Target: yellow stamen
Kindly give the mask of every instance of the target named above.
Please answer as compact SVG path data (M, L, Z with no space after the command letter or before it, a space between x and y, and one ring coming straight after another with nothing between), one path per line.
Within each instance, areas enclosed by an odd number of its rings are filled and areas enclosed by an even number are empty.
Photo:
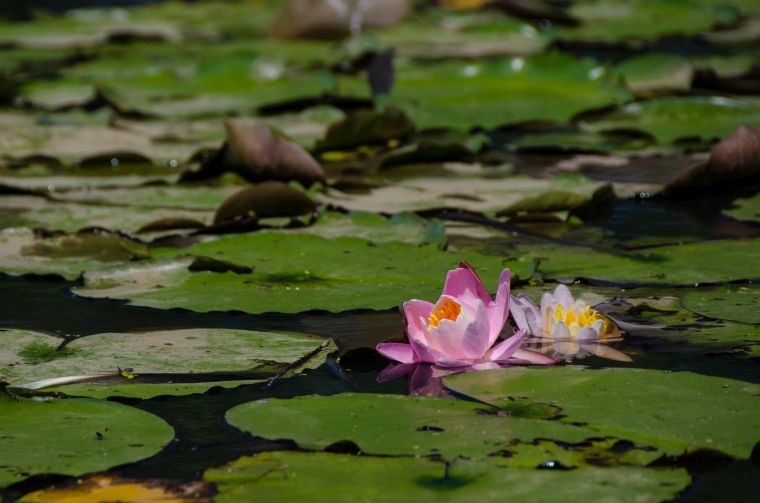
M437 327L442 319L446 319L455 321L461 312L461 305L450 299L443 299L439 304L439 305L434 308L429 317L429 326L433 327Z
M592 309L587 304L582 310L578 309L577 312L572 305L566 309L561 305L555 306L554 317L555 322L563 322L570 332L573 338L579 329L586 327L592 327L597 320L602 320L604 324L599 337L604 337L605 333L612 329L610 321L603 315L597 311Z

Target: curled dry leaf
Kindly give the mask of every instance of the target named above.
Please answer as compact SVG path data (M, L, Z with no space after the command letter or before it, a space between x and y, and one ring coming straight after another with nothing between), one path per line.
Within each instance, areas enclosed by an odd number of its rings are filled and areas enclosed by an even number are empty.
M746 187L746 183L757 183L760 179L760 128L751 128L741 125L736 131L712 147L709 160L679 173L667 183L664 191L665 195L689 195L701 192L720 190L739 190Z
M279 136L266 125L250 119L228 119L225 124L227 130L228 140L217 152L206 157L199 171L182 173L182 181L192 181L217 176L224 172L236 172L249 181L256 182L264 180L280 180L285 181L296 180L306 185L319 181L324 182L326 177L322 167L312 156L296 143Z
M325 180L325 174L321 167L312 156L296 143L278 136L267 126L252 120L240 119L228 119L225 124L229 136L224 161L225 165L250 180L270 179L287 180L297 180L307 184Z
M406 0L291 0L283 8L270 26L270 34L276 37L287 38L323 39L331 40L344 38L365 28L386 28L394 25L409 13L409 6Z
M314 202L310 199L304 193L281 182L272 181L258 184L241 190L233 194L223 201L217 210L214 219L215 224L261 218L298 216L313 213L316 209Z

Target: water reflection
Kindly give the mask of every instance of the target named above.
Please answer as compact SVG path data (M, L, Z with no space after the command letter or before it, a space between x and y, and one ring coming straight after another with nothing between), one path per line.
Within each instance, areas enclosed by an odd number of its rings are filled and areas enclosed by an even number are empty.
M505 363L486 362L475 365L451 368L446 368L426 363L416 363L408 364L392 363L378 374L377 381L381 383L401 378L407 376L407 394L413 396L444 397L453 397L443 384L443 378L449 375L500 368L505 368L511 366Z
M487 362L474 365L453 368L437 366L427 363L414 363L410 364L394 363L389 365L378 374L377 381L383 383L406 377L406 390L408 395L415 396L442 397L453 397L443 384L443 378L449 375L510 367L511 365L504 363ZM591 356L595 356L620 362L632 362L631 358L621 351L613 347L614 342L585 341L581 342L572 339L562 340L535 338L531 338L521 347L538 352L551 357L560 362L568 363L576 359L581 359Z
M596 356L607 359L622 362L631 362L632 360L628 355L612 346L616 343L611 341L589 340L559 339L531 338L526 341L523 347L546 355L560 361L569 362L576 359L581 359L591 356Z

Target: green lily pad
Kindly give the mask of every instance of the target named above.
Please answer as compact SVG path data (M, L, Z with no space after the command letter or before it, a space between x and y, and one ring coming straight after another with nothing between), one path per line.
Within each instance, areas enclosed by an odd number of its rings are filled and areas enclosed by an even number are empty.
M603 303L597 306L601 310L618 321L622 328L640 338L662 347L677 348L680 353L687 351L693 353L721 354L734 353L750 357L754 356L753 352L760 346L760 327L748 324L722 320L710 320L697 313L683 308L681 300L675 297L661 296L662 297L617 298L613 303ZM694 292L695 296L705 295L705 291L699 290ZM691 296L692 292L688 292L685 297Z
M580 125L585 131L600 132L624 129L638 129L654 135L661 143L668 143L685 138L699 138L710 140L727 136L739 126L745 124L756 124L760 119L760 101L753 98L731 98L715 96L669 96L641 102L634 102L594 119L580 119Z
M746 286L734 286L712 291L693 290L683 296L682 303L684 307L694 312L711 318L736 321L746 323L760 324L760 312L756 309L760 299L760 288L753 285Z
M23 228L10 228L0 231L0 271L13 275L34 274L54 274L70 280L76 279L86 268L95 268L148 258L150 254L147 248L141 243L116 234L96 232L86 232L77 234L41 237L29 229Z
M28 85L22 95L31 100L43 93L48 96L56 89L72 89L85 83L101 90L112 100L121 106L155 117L184 118L220 117L243 111L254 112L257 106L335 90L336 81L328 71L306 69L307 63L323 62L331 56L331 46L326 43L302 43L244 39L236 42L218 43L190 42L179 45L168 44L158 45L152 44L111 46L99 51L99 58L65 69L60 80L53 82L35 82Z
M476 126L491 127L498 125L530 120L566 121L582 110L607 106L622 102L630 97L618 80L607 69L591 59L578 60L567 55L554 53L524 58L516 58L466 63L460 62L445 62L421 66L408 64L397 69L397 79L392 98L414 121L418 128L431 128L436 127L466 129Z
M738 220L756 222L760 221L760 192L751 197L747 198L742 198L734 200L732 204L733 208L723 211L723 213Z
M0 437L4 438L0 446L0 487L19 481L32 474L53 473L76 476L95 471L101 471L114 466L137 461L155 455L173 438L174 433L171 427L159 418L141 410L113 402L85 399L13 399L0 391L0 409L3 419L0 425Z
M186 394L204 391L214 386L223 385L224 374L249 373L252 380L272 377L294 365L299 368L319 366L328 352L335 348L331 343L323 347L324 339L301 334L260 332L228 329L186 329L136 333L112 333L90 335L76 339L65 346L63 350L56 351L61 339L44 334L26 331L12 330L0 332L0 338L5 340L2 351L3 361L10 362L0 372L13 386L24 387L31 383L30 389L43 389L40 384L31 382L69 376L102 374L107 382L79 384L75 387L61 386L56 380L49 383L54 389L44 386L44 391L59 391L76 396L129 396L146 397L161 394ZM157 374L147 381L138 378L144 374ZM240 385L239 375L236 382L229 382L225 385ZM120 375L120 369L129 369L127 374ZM116 385L113 390L107 387L112 383ZM169 375L162 379L161 374Z
M140 383L123 379L122 381L104 383L92 382L75 383L42 388L38 391L45 394L61 394L71 397L84 397L100 399L119 397L146 399L162 396L182 396L205 393L212 389L225 388L229 389L265 382L259 379L210 381L206 382L170 382Z
M148 207L138 205L130 206L128 210L122 205L84 204L53 201L45 198L28 196L4 196L0 201L0 215L16 217L8 220L8 225L0 225L0 227L20 227L41 228L51 231L59 231L73 233L85 228L96 227L116 231L133 233L148 224L162 220L171 219L197 222L198 226L211 224L213 219L213 210L196 210Z
M603 184L577 175L557 176L547 180L532 178L525 176L502 176L489 172L488 168L475 164L444 163L435 174L400 175L400 180L375 188L365 194L350 194L334 190L313 195L317 201L338 206L355 211L387 212L390 207L394 212L452 208L476 212L496 212L528 198L539 197L546 192L559 191L588 198ZM625 193L625 184L620 184L620 192Z
M653 53L628 59L616 66L616 70L622 75L632 92L637 96L650 96L688 91L691 87L694 69L688 60L679 56L660 53Z
M424 458L383 458L322 453L286 452L262 453L256 456L243 457L223 467L205 471L204 479L215 484L220 489L214 500L221 502L242 501L254 495L264 499L277 499L337 502L400 500L433 501L502 501L506 499L542 502L581 498L627 502L647 500L660 501L673 497L690 483L690 477L684 469L667 470L626 467L612 469L590 468L574 471L516 469L502 466L498 462L458 459L448 464Z
M580 2L571 6L569 13L582 22L579 27L560 29L560 38L567 40L589 42L648 41L667 36L690 35L710 31L718 25L730 25L738 20L737 12L731 7L707 5L696 0L666 0L655 2L643 0L601 0L593 2Z
M383 47L397 47L400 56L418 59L468 58L492 57L506 55L523 56L540 52L551 40L550 34L539 31L530 25L496 11L461 13L428 9L401 23L394 27L372 35Z
M503 456L503 463L518 467L536 467L549 460L562 460L569 466L582 466L597 453L606 452L613 457L609 450L614 441L598 440L595 445L591 438L599 435L590 430L556 421L502 414L476 403L430 398L367 394L342 394L328 397L314 396L297 397L289 400L269 399L246 403L230 409L226 414L227 422L254 435L271 439L292 438L300 447L312 450L323 449L344 440L352 441L364 454L401 455L439 455L451 460L459 456L482 458L490 455ZM629 458L644 465L660 455L654 450L640 450ZM536 439L550 439L558 441L548 448ZM575 442L576 449L567 446Z
M755 420L760 412L760 385L691 373L622 368L590 369L574 366L537 369L515 368L445 377L445 385L459 393L497 404L513 395L558 406L564 415L562 422L582 422L586 427L602 433L654 445L667 452L677 455L694 448L717 450L740 458L747 458L760 438L760 424Z
M380 309L391 308L410 298L438 298L445 274L461 260L466 259L475 267L490 287L495 287L495 281L504 265L502 258L474 253L448 253L431 246L417 246L396 242L380 243L347 237L328 239L312 235L269 232L258 232L254 234L226 236L198 243L180 250L169 248L152 248L153 256L167 260L108 269L90 271L85 275L84 286L75 288L75 293L82 296L129 299L132 304L164 308L179 307L203 312L237 310L253 313L272 312L294 313L314 309L333 311L366 308ZM251 274L188 271L188 259L176 259L178 255L206 256L255 269ZM528 269L516 264L516 274Z
M659 247L643 251L617 254L612 252L607 253L587 248L552 244L528 246L520 245L512 250L503 250L509 263L531 263L536 259L541 258L540 270L545 279L564 280L585 279L634 285L693 285L703 283L716 283L729 281L754 280L760 277L760 264L756 259L756 252L759 240L755 239L709 241Z
M413 213L397 213L388 219L380 214L360 211L352 212L347 215L330 211L323 211L313 224L307 227L289 232L314 234L327 238L351 236L369 240L376 243L380 243L397 241L412 244L431 244L443 248L446 243L445 229L442 223L436 220L427 221Z

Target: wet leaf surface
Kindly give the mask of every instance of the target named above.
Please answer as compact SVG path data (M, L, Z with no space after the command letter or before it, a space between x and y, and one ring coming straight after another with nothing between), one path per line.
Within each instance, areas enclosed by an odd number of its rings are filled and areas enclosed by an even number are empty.
M336 312L350 309L369 308L380 309L391 308L410 297L429 298L439 293L441 275L461 259L461 255L444 252L433 246L417 246L394 242L380 244L356 238L343 237L330 240L313 235L260 232L255 234L235 235L213 239L179 250L181 254L208 256L255 268L249 276L231 273L189 272L181 260L154 262L127 268L118 267L108 270L93 270L86 275L84 286L76 289L77 296L123 298L135 304L156 307L181 307L203 312L235 309L250 312L296 312L318 309ZM467 259L486 274L494 274L502 268L502 258L468 252ZM177 250L166 248L152 250L155 257L177 257ZM422 270L416 264L427 263L426 269Z
M242 379L261 380L295 369L320 366L326 354L334 347L320 338L300 334L263 332L223 329L186 329L155 332L96 334L75 339L62 347L62 338L26 331L3 331L0 335L6 342L3 351L3 359L7 364L0 374L14 386L32 389L46 389L61 384L56 379L71 376L90 376L94 378L71 381L100 381L104 386L87 384L70 391L66 386L58 388L62 392L78 396L90 396L91 391L97 396L133 396L146 397L164 394L201 392L220 384L216 381L234 380L238 386ZM117 389L111 392L105 384L115 384Z
M639 498L660 499L672 496L689 483L689 475L683 470L656 470L627 467L610 470L590 468L581 471L531 470L508 468L499 465L499 461L478 461L458 459L449 465L424 458L378 458L370 456L352 456L328 453L288 453L263 453L255 457L244 457L224 468L208 471L204 478L220 487L219 501L233 501L252 493L273 497L308 498L317 501L353 501L357 498L375 499L384 498L454 499L465 501L501 501L504 497L527 498L537 501L553 501L558 497L576 497L585 493L594 498L608 496L623 501L633 501ZM384 482L390 478L395 482L389 486Z
M172 428L159 418L143 411L113 402L87 399L36 399L12 398L0 392L0 408L4 417L0 429L3 440L0 451L3 466L0 470L0 487L19 481L34 473L53 473L75 475L102 470L121 464L136 461L158 453L174 436ZM36 445L35 449L29 449L29 445Z
M687 372L668 372L625 368L589 369L577 366L540 369L513 369L490 371L474 375L466 374L445 378L446 385L460 393L496 404L512 395L559 406L563 412L562 422L580 422L592 430L654 445L666 452L677 455L693 448L715 450L741 458L747 458L760 437L760 428L749 418L758 414L758 385L733 380L702 376ZM617 405L609 407L604 406L605 400L612 400ZM559 379L563 384L560 389L556 385Z

